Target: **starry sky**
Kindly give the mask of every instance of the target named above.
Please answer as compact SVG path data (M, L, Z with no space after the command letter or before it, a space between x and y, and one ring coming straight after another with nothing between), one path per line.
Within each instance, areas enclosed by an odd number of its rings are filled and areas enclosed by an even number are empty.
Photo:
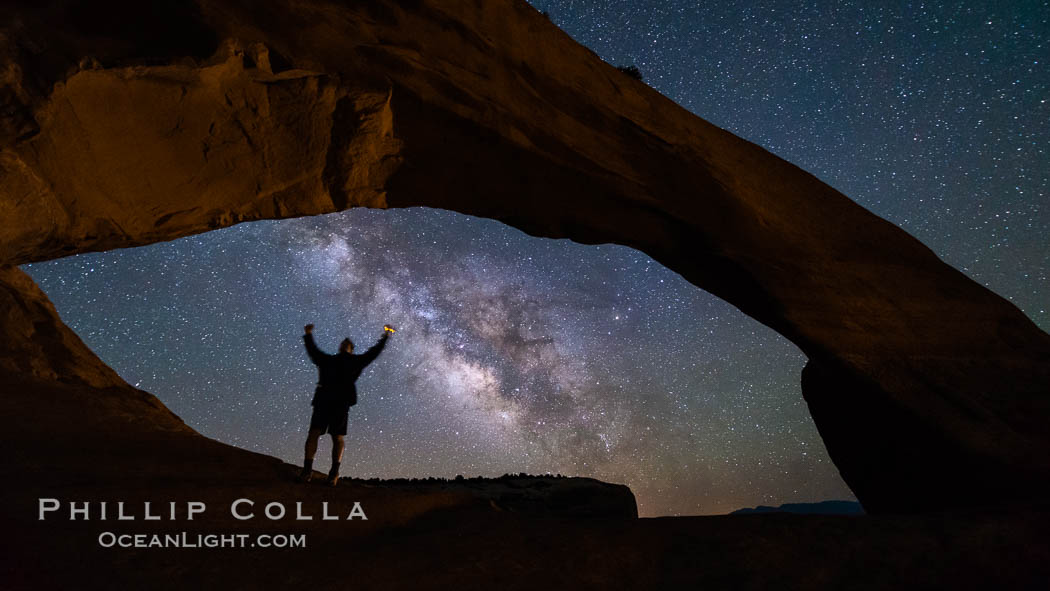
M299 463L316 373L301 344L302 325L314 322L319 346L330 353L348 335L361 352L379 338L384 322L398 327L386 350L359 380L360 402L351 412L342 474L364 477L489 476L520 472L582 475L630 485L643 516L722 513L746 506L854 498L829 460L797 385L805 357L785 339L632 249L533 238L496 222L429 209L358 210L323 217L252 223L152 246L26 265L72 328L130 383L155 394L195 429L213 438ZM1050 136L1049 3L857 3L532 0L559 27L614 65L636 65L647 83L700 116L795 163L930 245L946 261L1013 302L1045 329L1050 328L1050 220L1048 142ZM328 442L322 443L318 465L327 467Z

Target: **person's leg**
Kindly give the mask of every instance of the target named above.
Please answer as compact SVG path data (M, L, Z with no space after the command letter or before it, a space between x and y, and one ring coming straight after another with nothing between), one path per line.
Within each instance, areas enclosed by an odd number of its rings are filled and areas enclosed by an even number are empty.
M311 428L309 431L305 446L305 456L306 460L312 462L315 456L322 431L320 428Z
M322 433L322 429L311 426L305 444L305 454L303 470L300 475L300 480L309 481L312 475L313 469L313 461L317 450L319 439Z
M341 462L341 458L345 447L345 435L332 435L333 443L333 463L337 464Z
M334 433L331 435L333 444L332 453L332 462L331 469L329 473L328 483L334 486L338 480L342 454L345 447L345 442L344 435L338 435Z

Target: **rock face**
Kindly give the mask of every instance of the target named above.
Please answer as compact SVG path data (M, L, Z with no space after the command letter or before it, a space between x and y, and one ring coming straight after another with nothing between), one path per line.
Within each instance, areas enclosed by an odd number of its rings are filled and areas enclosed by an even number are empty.
M28 275L14 267L0 265L0 355L0 371L39 379L85 385L100 388L127 385L116 373L101 361L59 317L53 305Z
M0 263L17 264L75 253L167 240L248 220L319 214L361 205L375 207L432 206L497 219L536 235L618 243L639 249L792 340L809 356L802 389L832 458L868 512L904 512L1042 499L1050 490L1050 338L1009 303L947 266L918 241L787 162L705 122L582 48L523 1L373 0L342 6L319 1L251 3L238 0L203 0L191 3L59 2L19 7L3 19L0 130Z

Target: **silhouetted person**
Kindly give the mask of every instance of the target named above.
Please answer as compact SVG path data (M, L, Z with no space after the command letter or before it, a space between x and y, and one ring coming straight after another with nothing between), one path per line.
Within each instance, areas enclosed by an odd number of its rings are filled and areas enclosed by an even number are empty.
M304 343L311 361L319 368L319 378L312 402L313 410L305 450L304 466L298 480L308 483L313 473L313 462L320 436L326 432L331 435L333 443L332 464L327 483L333 487L338 483L341 458L345 446L344 437L347 431L348 414L350 406L356 404L357 396L355 383L364 368L377 358L385 346L389 335L395 331L388 325L384 325L384 333L378 342L362 355L353 355L354 344L348 337L341 342L338 355L330 355L323 352L316 346L312 336L313 324L304 326Z

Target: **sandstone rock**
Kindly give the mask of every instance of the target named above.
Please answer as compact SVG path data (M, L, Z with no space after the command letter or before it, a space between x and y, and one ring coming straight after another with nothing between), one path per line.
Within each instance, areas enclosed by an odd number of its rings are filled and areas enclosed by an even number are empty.
M29 276L17 268L0 265L0 391L3 397L1 430L10 438L9 452L0 462L4 470L28 457L37 468L53 470L57 461L67 473L69 466L64 463L72 454L68 451L40 455L43 438L67 448L75 445L81 452L92 447L88 439L120 449L120 437L112 425L148 427L153 434L178 433L201 438L152 394L132 387L92 352L70 328L63 323L53 305ZM16 435L27 427L30 423L39 431L21 438ZM87 427L97 421L105 422L107 428L93 430ZM105 463L113 458L100 454L94 461ZM11 478L20 479L24 474L15 470ZM61 479L63 471L50 474Z
M63 323L53 305L27 274L12 266L0 266L0 371L44 379L92 386L101 388L127 385L124 381L92 352L70 328Z
M66 2L18 7L2 24L2 89L0 175L0 262L15 264L73 253L167 240L251 219L319 214L355 206L434 206L497 219L537 235L629 245L644 252L789 338L809 356L802 387L814 419L842 475L869 512L911 511L1034 500L1050 494L1050 339L1015 307L945 264L918 241L777 156L712 126L600 60L523 2L375 1L346 4L277 1L259 5L235 0L203 0L193 4L92 3L89 15L63 11Z

